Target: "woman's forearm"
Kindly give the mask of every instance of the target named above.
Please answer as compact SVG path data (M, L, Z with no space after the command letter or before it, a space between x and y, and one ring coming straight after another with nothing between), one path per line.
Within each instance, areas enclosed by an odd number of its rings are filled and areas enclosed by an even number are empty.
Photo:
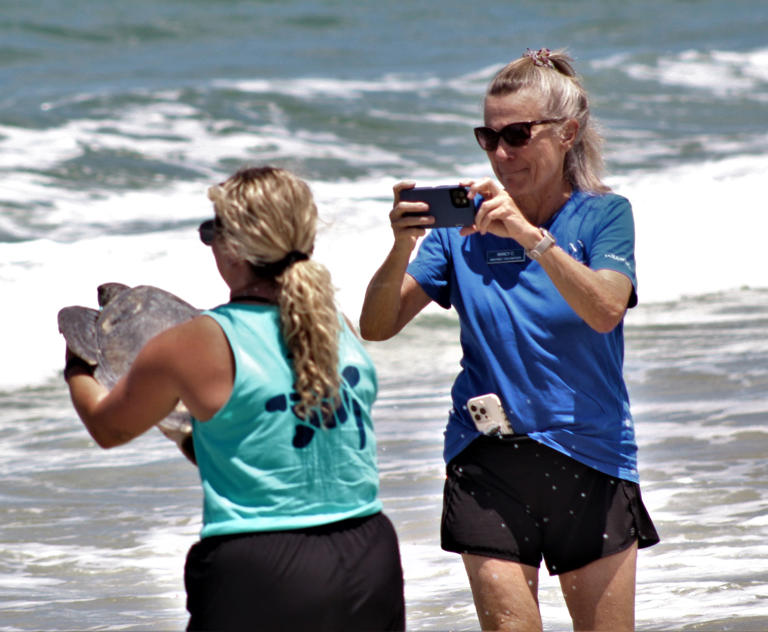
M402 290L410 255L410 249L398 247L397 242L381 266L374 275L367 288L360 318L360 332L362 337L367 340L385 340L395 335L404 326L398 324L402 300Z
M562 296L576 313L591 327L599 333L609 333L620 323L624 316L632 290L632 284L628 277L618 272L610 270L594 270L577 261L561 249L555 246L546 251L538 260Z
M73 405L81 420L91 436L101 448L109 448L125 443L128 439L123 440L105 424L101 423L98 414L99 403L108 394L108 390L89 374L76 374L67 380Z

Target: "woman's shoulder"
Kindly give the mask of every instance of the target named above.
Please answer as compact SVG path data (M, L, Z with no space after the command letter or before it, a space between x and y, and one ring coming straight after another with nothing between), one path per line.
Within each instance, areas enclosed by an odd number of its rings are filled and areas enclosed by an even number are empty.
M628 198L614 192L596 193L578 191L573 195L570 215L582 221L601 223L622 217L631 218L632 214L632 208Z
M579 207L585 206L592 208L606 208L620 206L630 206L629 200L625 197L612 191L602 192L591 192L579 190L573 193L576 200Z
M179 324L159 334L154 340L163 345L176 346L188 348L191 346L198 347L206 347L214 337L218 338L221 334L221 328L213 317L212 319L207 312L202 312L201 314L189 320Z
M152 338L144 345L139 354L143 362L147 362L157 367L164 367L175 372L187 366L206 362L212 354L216 353L226 345L226 340L221 328L214 320L203 315L200 315L163 331Z

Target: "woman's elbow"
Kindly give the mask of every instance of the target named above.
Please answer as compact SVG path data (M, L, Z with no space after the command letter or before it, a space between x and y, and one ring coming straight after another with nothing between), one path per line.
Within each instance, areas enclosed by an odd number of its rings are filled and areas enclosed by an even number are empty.
M626 306L619 307L615 306L601 310L591 318L587 324L598 333L603 334L607 334L613 331L622 321L626 312Z
M392 337L395 333L389 333L382 328L360 320L359 326L360 336L367 341L375 341L377 342L387 340Z
M106 450L120 446L130 441L134 437L128 436L125 433L118 430L106 428L101 428L97 429L88 427L88 429L92 438L99 447Z
M93 438L98 446L99 447L105 450L111 449L117 447L122 444L116 441L112 441L102 438Z

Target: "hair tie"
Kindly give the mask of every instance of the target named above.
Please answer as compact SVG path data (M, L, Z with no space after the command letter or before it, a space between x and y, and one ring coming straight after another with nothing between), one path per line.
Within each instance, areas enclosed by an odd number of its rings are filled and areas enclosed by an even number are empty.
M550 58L551 51L547 48L542 48L537 51L528 48L522 57L530 57L535 65L554 69L555 68L554 64Z
M280 262L284 262L286 268L296 262L301 261L308 260L309 256L305 253L295 250L288 253Z
M283 258L277 261L263 264L251 264L255 272L259 275L265 277L276 277L280 275L295 262L309 260L309 255L300 251L294 250L285 255Z

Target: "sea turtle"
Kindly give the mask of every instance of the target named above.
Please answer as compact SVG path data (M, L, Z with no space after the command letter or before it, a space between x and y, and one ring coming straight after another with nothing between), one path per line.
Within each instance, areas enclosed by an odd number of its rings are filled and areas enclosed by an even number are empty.
M139 351L148 340L162 331L197 316L200 311L173 294L154 286L144 285L132 287L119 283L105 283L96 288L100 310L79 306L71 306L61 309L58 314L58 326L65 339L70 350L95 368L94 377L110 390L128 370ZM180 403L176 410L157 425L165 436L176 442L187 458L194 462L194 454L192 446L190 414Z

